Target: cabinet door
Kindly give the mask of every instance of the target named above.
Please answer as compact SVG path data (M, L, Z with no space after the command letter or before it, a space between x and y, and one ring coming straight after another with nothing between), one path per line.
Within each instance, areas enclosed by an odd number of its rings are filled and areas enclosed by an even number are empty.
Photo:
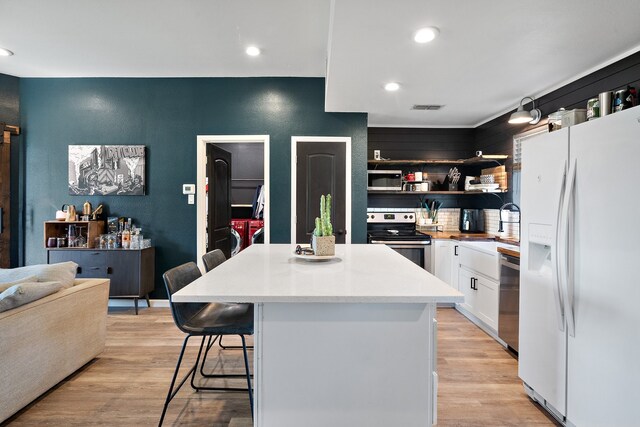
M475 315L495 331L497 331L498 326L499 304L499 285L497 282L478 276L474 276L477 278L475 287L477 287L474 311Z
M458 290L459 278L460 263L459 252L460 248L458 242L459 241L450 241L450 255L451 255L450 259L451 265L450 269L451 275L451 286Z
M494 280L499 280L499 260L497 252L489 253L478 249L463 245L459 246L460 262L461 265L486 276Z
M48 264L70 261L75 262L78 266L76 278L107 278L106 261L106 256L104 251L92 251L76 249L70 249L66 250L48 250Z
M433 240L434 260L434 275L445 282L454 287L456 287L451 280L451 242L448 240Z
M472 278L474 277L473 273L468 270L464 268L460 268L459 273L458 286L458 290L464 294L464 302L458 305L475 314L476 295L477 291L472 288L473 283Z
M140 264L139 260L140 256L140 251L136 250L129 251L125 250L115 250L107 252L107 277L111 280L110 287L110 296L140 296Z

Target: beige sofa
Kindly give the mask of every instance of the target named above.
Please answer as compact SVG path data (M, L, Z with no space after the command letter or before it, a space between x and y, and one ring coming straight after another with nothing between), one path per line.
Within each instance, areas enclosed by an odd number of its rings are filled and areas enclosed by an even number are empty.
M0 423L8 418L101 353L105 346L109 280L105 279L76 279L73 286L22 306L0 313Z

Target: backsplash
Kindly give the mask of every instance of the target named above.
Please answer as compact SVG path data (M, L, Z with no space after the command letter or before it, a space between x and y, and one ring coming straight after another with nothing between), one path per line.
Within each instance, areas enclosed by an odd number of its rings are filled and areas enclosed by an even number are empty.
M499 209L484 209L485 215L485 232L490 233L499 234L501 238L514 239L519 239L519 224L517 223L520 214L519 212L504 210L502 213L503 217L503 221L512 221L510 222L504 222L503 225L504 232L498 233L500 217L499 213Z
M485 232L494 234L499 234L501 238L518 240L519 236L519 223L509 223L505 222L503 225L504 232L498 233L499 225L499 209L484 209L485 219ZM444 231L459 231L460 208L441 208L438 212L438 228ZM399 212L415 212L419 224L419 218L424 212L419 209L407 208L368 208L368 212L382 212L386 211ZM503 221L512 221L517 222L519 218L519 212L515 212L503 210ZM427 232L427 230L423 229L421 230Z
M442 231L457 231L459 228L459 223L460 209L456 208L441 208L438 212L438 219L437 217L438 224L442 226Z

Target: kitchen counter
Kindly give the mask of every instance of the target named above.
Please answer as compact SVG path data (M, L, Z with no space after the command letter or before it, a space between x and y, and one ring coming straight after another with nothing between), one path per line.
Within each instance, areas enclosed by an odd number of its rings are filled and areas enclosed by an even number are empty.
M519 241L512 239L501 238L500 236L492 233L466 233L458 231L434 231L430 229L418 227L418 230L426 234L431 235L432 239L440 240L445 239L464 241L494 241L501 242L517 246L519 246Z
M232 302L255 303L269 302L288 303L411 303L462 302L462 295L437 278L385 245L356 244L346 245L336 245L336 259L322 262L305 261L294 256L294 245L287 244L251 245L241 253L242 257L234 256L215 269L215 275L210 272L173 295L174 302Z
M507 255L515 257L520 258L520 249L519 247L510 247L498 246L497 249L498 252Z
M172 298L174 302L254 302L254 427L314 425L320 426L387 425L432 425L436 422L437 400L437 338L436 302L463 302L463 295L387 246L366 244L336 245L336 259L325 262L309 262L294 256L294 244L251 245L251 246L174 294Z

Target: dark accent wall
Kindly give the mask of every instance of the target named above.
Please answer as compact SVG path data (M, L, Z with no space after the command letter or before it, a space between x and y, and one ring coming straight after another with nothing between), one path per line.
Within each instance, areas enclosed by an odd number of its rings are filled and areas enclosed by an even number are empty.
M477 150L482 150L487 153L500 153L507 154L511 157L506 164L510 182L512 172L513 136L541 126L546 126L547 116L562 107L568 110L576 108L586 108L587 99L596 97L600 92L622 89L629 85L640 89L640 51L547 94L536 100L536 107L541 110L543 119L538 125L512 125L508 123L509 116L515 109L480 126L475 129L475 146ZM511 195L506 193L506 201L511 201ZM524 109L532 109L531 102Z
M21 237L22 213L22 184L21 165L23 161L23 154L22 137L19 135L11 136L11 210L10 214L11 220L10 229L11 235L10 250L12 267L18 266L22 261L23 250ZM20 125L20 104L19 99L20 79L16 77L2 74L0 74L0 122L13 125Z
M352 211L353 215L352 242L365 242L367 115L359 113L324 113L324 78L141 78L21 79L20 101L26 151L26 222L25 226L26 264L45 262L42 233L42 221L51 219L64 202L79 206L87 199L95 206L104 202L110 214L131 217L143 228L144 235L151 238L156 249L156 297L165 297L161 276L165 270L196 258L196 205L188 205L182 191L182 184L196 182L196 136L203 135L270 134L271 243L288 243L290 238L290 154L291 136L347 136L352 138ZM67 180L67 150L69 144L141 144L147 147L147 196L69 196Z
M368 129L368 140L367 159L374 159L374 150L381 150L381 156L388 159L397 160L430 159L453 160L470 158L475 156L475 130L471 128L383 128L373 127ZM427 195L429 200L438 200L442 202L444 208L469 207L500 207L500 199L492 195ZM419 206L420 194L368 194L368 207L413 208ZM426 166L399 166L387 167L391 169L402 169L404 173L412 171L418 171L427 172L431 180L437 180L441 182L453 165L438 166L430 165ZM462 173L477 174L480 168L471 166L457 166ZM459 185L462 190L464 183L464 175Z
M464 158L474 156L476 151L480 150L487 154L507 154L510 158L505 162L510 186L512 182L512 174L513 136L541 126L546 126L546 119L548 115L562 107L568 110L576 108L586 108L587 99L595 97L601 92L622 89L629 85L633 86L640 90L640 51L564 86L536 100L536 106L541 109L543 120L537 125L508 125L509 116L515 109L474 129L432 128L369 128L369 142L367 152L368 159L373 159L373 150L382 149L382 157L394 159L427 159ZM443 201L445 207L499 208L501 203L512 202L512 192L498 195L468 195L460 196L434 195L429 197ZM399 195L369 194L368 199L368 207L417 207L418 195ZM533 108L529 102L525 109ZM480 172L469 169L470 174ZM403 170L417 169L413 166Z

